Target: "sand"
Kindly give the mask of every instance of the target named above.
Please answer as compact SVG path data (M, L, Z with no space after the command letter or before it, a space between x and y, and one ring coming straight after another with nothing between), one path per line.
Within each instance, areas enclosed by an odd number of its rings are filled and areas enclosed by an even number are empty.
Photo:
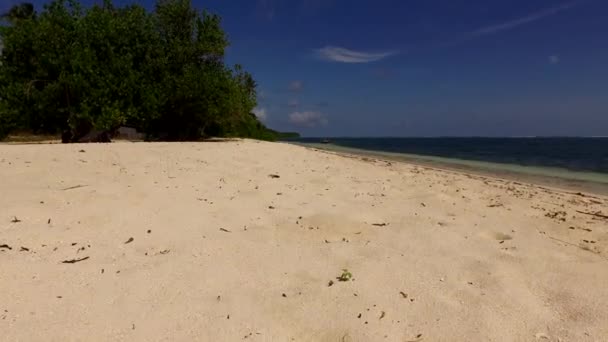
M608 214L608 197L551 189L513 181L363 157L344 156L286 144L245 141L203 143L125 143L74 145L0 145L0 341L533 341L608 341L608 220L592 213ZM353 278L337 280L345 268Z

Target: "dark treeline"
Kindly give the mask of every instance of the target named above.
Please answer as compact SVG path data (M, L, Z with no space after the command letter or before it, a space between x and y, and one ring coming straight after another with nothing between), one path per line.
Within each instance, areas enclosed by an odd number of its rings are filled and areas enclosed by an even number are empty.
M175 140L193 140L214 136L237 136L273 140L278 134L264 127L251 112L256 105L256 84L252 76L238 65L231 67L224 64L224 52L229 43L218 15L197 11L188 0L159 0L151 13L139 5L115 7L110 0L86 9L75 0L56 0L48 3L38 14L30 3L17 5L4 15L0 31L0 138L11 132L22 130L43 134L63 134L65 141L77 141L91 132L111 133L120 126L131 126L144 133L150 139Z

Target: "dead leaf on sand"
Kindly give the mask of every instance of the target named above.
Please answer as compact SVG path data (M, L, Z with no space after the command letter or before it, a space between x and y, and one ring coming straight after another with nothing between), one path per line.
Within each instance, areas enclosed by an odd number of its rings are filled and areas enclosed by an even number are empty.
M74 186L73 186L61 189L63 191L65 191L79 188L88 186L86 185L76 185Z
M406 342L417 342L422 340L423 339L422 334L417 334L415 338L415 339L410 340L406 340Z

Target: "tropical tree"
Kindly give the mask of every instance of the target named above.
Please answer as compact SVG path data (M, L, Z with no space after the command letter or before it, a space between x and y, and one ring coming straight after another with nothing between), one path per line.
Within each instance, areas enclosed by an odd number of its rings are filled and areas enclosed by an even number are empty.
M0 15L1 18L9 21L14 23L20 20L26 20L35 17L34 7L32 3L24 3L13 6L7 13Z
M38 15L31 4L16 5L6 15L8 24L0 27L0 37L4 45L0 61L0 136L16 129L27 129L35 132L52 133L65 132L66 140L77 141L90 131L110 132L122 125L128 125L146 133L152 139L186 140L210 136L243 136L272 137L271 133L250 113L256 105L256 84L252 76L239 65L231 68L224 64L225 50L229 43L221 26L221 18L217 15L196 10L189 0L159 0L152 13L137 5L117 7L109 0L89 8L82 8L76 0L52 0Z

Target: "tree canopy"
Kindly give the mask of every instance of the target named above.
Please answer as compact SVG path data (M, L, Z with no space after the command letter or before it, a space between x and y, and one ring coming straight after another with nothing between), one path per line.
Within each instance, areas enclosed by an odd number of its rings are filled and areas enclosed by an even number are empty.
M152 139L175 140L193 140L211 136L241 136L274 140L276 132L266 129L251 112L256 105L256 81L239 65L229 67L224 62L224 52L229 43L218 15L194 9L190 0L159 0L152 12L138 5L118 7L109 0L85 9L75 0L52 0L38 14L31 4L19 4L3 15L4 24L0 26L0 138L13 130L27 130L37 133L67 133L68 140L76 141L92 130L110 132L123 125L136 128Z

